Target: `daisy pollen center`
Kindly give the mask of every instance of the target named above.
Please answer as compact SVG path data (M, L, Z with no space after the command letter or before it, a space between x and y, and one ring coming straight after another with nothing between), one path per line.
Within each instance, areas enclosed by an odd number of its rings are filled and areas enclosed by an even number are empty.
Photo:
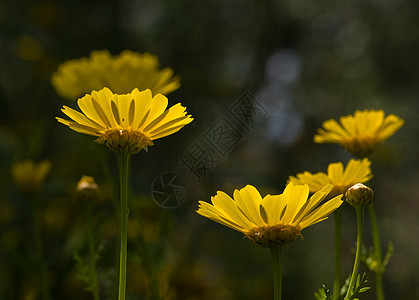
M300 232L301 228L297 225L298 226L278 224L271 226L255 227L245 232L245 237L248 238L260 246L269 247L273 244L279 244L283 245L294 241L297 236L302 236Z
M147 152L148 147L153 145L152 141L147 135L142 132L138 130L126 129L108 129L95 141L101 143L106 143L107 146L113 150L119 152L125 152L130 154L134 154L139 152L144 148Z

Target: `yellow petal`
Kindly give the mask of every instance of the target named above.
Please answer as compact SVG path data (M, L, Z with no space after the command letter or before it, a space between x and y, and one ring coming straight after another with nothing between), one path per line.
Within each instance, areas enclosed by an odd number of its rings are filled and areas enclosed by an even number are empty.
M383 110L378 110L380 111L370 111L372 112L368 114L368 127L366 128L366 132L363 134L366 134L372 136L376 135L378 129L379 130L380 129L383 123L385 114Z
M147 118L143 124L141 125L141 129L145 128L146 126L158 117L164 112L167 107L168 103L168 101L166 97L160 94L158 94L153 97L150 108Z
M266 225L262 218L260 214L260 206L262 199L260 194L255 187L250 185L246 185L245 187L239 190L235 190L233 195L237 206L250 221L260 227Z
M154 124L154 122L150 123L144 130L145 131L149 131L149 134L152 135L156 134L159 132L164 131L170 128L179 126L180 125L185 125L189 123L193 120L190 116L183 116L172 120L167 122L168 123L163 123L162 121L158 120L159 118L155 120L156 124Z
M282 220L283 224L290 224L301 207L304 205L308 198L309 193L309 189L307 185L295 185L292 192L288 197L287 202L287 207L285 211L285 213Z
M128 129L131 126L129 113L131 102L133 102L133 96L130 94L126 94L122 95L114 95L111 105L112 108L112 103L116 103L114 105L115 108L112 109L115 119L124 129ZM115 116L117 115L118 117Z
M179 103L174 106L171 107L153 121L144 128L145 131L154 130L154 127L166 126L168 127L170 126L178 120L185 118L186 118L186 108L181 106L180 103Z
M91 99L91 95L85 95L85 96L79 99L77 103L84 115L85 115L90 119L95 122L99 124L104 128L106 128L110 127L110 124L103 121L101 117L98 114L92 103Z
M110 108L110 101L113 96L112 92L109 89L105 88L98 92L94 91L93 90L92 95L88 94L78 100L78 105L83 113L90 119L99 124L105 128L111 128L115 126L115 121L113 120L113 116L108 116L108 114L112 115ZM108 107L108 113L105 113L106 107Z
M358 183L363 183L367 181L373 177L370 167L371 163L367 158L362 159L364 160L357 160L351 159L348 163L345 169L342 179L342 183L345 185L352 185Z
M95 136L99 136L99 135L96 129L91 127L85 126L74 122L57 117L55 118L61 123L70 127L73 130L82 133Z
M106 124L110 124L110 128L117 128L118 123L116 121L112 111L111 104L113 97L114 99L114 95L109 89L105 88L98 92L94 91L91 94L91 100L92 104L98 115Z
M165 95L170 93L173 91L178 89L181 85L180 80L178 76L176 76L171 79L171 82L167 83L167 80L165 84L158 87L158 90L157 87L155 93L160 93Z
M340 143L348 138L346 135L344 136L341 135L333 132L326 132L325 130L319 129L318 132L318 134L314 136L314 142L319 143Z
M385 118L384 123L380 129L378 133L378 134L380 141L382 141L388 138L393 135L396 131L402 127L404 123L404 120L392 114L390 114Z
M339 195L325 203L311 213L298 224L303 228L310 226L323 220L331 213L339 207L343 202L341 199L343 195Z
M330 179L331 183L338 183L341 181L343 174L343 167L342 163L338 162L337 163L333 163L329 164L328 169L328 176Z
M102 129L101 125L89 119L84 115L66 106L64 106L62 110L63 113L65 114L77 123L81 124L82 125L94 128L98 128L100 130Z
M221 224L229 227L233 229L238 231L243 232L243 228L239 226L235 223L228 219L227 219L218 211L211 205L208 203L203 201L199 201L199 208L197 212L201 215Z
M273 226L279 223L280 223L281 218L283 215L285 207L285 203L284 198L279 195L266 195L262 200L261 204L265 213L267 218L266 223L268 223L268 225Z
M181 122L180 125L173 126L165 129L162 131L153 131L153 134L150 134L150 138L153 140L161 138L172 134L178 131L182 128L187 124L193 121L193 118L188 118Z
M220 191L212 198L212 202L215 207L225 215L227 219L239 225L240 227L248 229L253 228L255 225L250 222L243 214L238 208L235 204L233 199L232 199L225 193Z
M131 94L133 95L135 103L135 112L134 119L132 125L132 129L137 129L141 127L144 122L145 122L152 103L152 95L150 90L148 89L139 93L138 89L134 89Z
M344 137L348 137L349 135L347 131L336 121L332 119L323 122L323 126L326 130L339 135L340 136Z
M347 132L349 133L348 136L353 136L357 135L358 131L357 128L357 124L352 116L344 116L346 117L341 117L340 120L341 123Z
M292 193L293 190L295 185L293 182L291 182L287 184L282 194L283 195L286 197L284 198L288 199ZM287 201L289 200L287 200L285 200Z
M330 183L330 180L328 176L324 173L320 172L315 174L311 174L310 172L305 171L305 172L297 174L297 177L291 176L290 175L289 180L295 184L301 184L299 185L307 184L309 187L310 192L313 193L319 190L325 186L326 185Z
M313 211L326 197L330 192L333 188L333 185L329 184L327 185L326 185L320 190L310 197L304 206L300 208L299 212L296 215L293 221L293 223L297 224Z

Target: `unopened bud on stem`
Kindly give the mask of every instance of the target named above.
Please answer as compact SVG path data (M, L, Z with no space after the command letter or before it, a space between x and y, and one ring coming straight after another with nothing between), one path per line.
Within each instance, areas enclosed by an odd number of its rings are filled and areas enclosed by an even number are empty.
M98 196L99 190L98 186L95 182L94 178L90 176L83 176L79 182L77 184L77 198L81 201L91 201L97 198Z
M363 206L365 206L371 203L373 199L373 190L370 188L360 183L354 185L347 190L345 194L346 200L348 203L354 207Z

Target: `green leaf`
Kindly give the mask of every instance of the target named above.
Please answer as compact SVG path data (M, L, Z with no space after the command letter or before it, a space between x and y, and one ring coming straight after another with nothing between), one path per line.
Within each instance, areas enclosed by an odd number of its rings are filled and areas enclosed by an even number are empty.
M361 293L365 292L371 288L372 287L364 287L360 289L359 292L360 293Z
M385 269L388 264L390 260L390 259L394 253L394 247L391 241L388 244L387 251L384 258L382 265L383 265L383 269L382 271L384 274Z
M370 289L370 287L364 285L367 283L367 274L365 273L363 273L361 277L361 274L358 274L356 281L356 283L350 295L349 300L354 300L358 299L359 300L359 299L355 297L359 295L358 294L362 293Z
M384 257L384 260L380 263L378 259L378 257L375 251L374 247L367 247L363 245L361 253L361 261L363 261L371 271L377 273L379 272L384 273L387 265L394 252L394 248L392 243L391 240L388 244L387 251Z
M331 291L327 289L325 285L322 285L322 288L321 288L314 294L316 298L316 300L331 300Z

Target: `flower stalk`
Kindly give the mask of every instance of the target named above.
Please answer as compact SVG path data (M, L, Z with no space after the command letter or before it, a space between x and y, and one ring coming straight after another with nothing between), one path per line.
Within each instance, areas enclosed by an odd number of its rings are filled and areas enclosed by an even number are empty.
M281 300L282 296L282 275L281 254L281 244L279 243L275 243L270 246L270 248L273 260L273 265L274 287L274 300Z
M345 298L345 300L347 300L351 299L351 298L356 281L359 272L359 268L361 259L362 244L363 236L364 214L365 206L363 205L359 205L355 207L356 211L357 221L357 240L355 260L353 270L348 288Z
M47 268L45 264L43 252L42 234L41 223L41 218L39 206L39 200L34 196L31 197L32 204L33 226L35 242L36 255L36 259L39 270L38 269L39 275L40 285L41 299L45 300L49 300L51 299L49 291L49 286L47 272Z
M86 205L85 211L87 227L88 248L89 252L89 267L90 271L89 272L92 280L91 285L93 297L94 300L100 300L99 287L96 268L96 260L95 245L95 241L92 222L92 204L90 203Z
M334 271L333 292L332 299L334 300L338 300L340 295L341 281L341 235L342 217L342 213L341 209L337 209L334 213L334 223L335 245L335 260Z
M120 179L120 250L119 269L119 273L118 300L125 300L126 296L126 284L127 262L127 230L128 208L128 201L127 197L128 189L128 163L130 155L128 152L118 152L119 165Z
M372 204L368 206L368 211L370 219L371 227L371 231L374 248L374 254L377 261L378 267L375 271L376 296L376 300L384 300L383 280L382 277L383 273L383 269L382 265L383 263L382 259L381 246L380 232L379 231L378 224L374 208Z

